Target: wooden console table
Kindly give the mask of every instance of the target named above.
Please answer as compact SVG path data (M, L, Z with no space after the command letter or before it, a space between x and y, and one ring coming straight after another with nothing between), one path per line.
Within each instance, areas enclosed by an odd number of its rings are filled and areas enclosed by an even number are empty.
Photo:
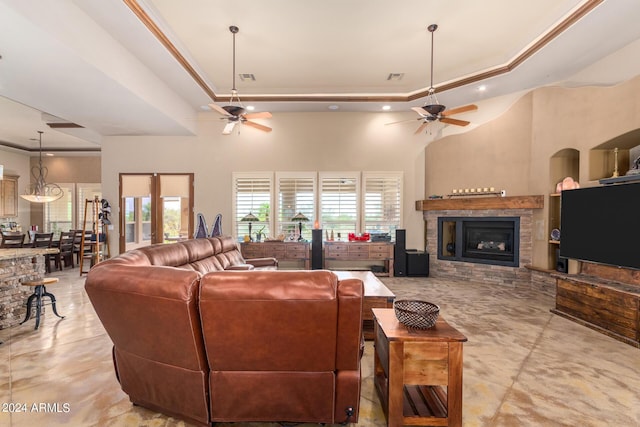
M326 241L324 244L324 262L333 260L344 261L383 261L386 272L379 275L393 277L394 251L394 244L390 242L348 242Z
M274 242L255 242L241 243L241 250L242 254L245 259L269 257L275 258L279 261L302 261L306 270L310 269L310 242L283 242L278 241Z
M393 309L372 308L375 321L375 348L374 371L376 388L389 427L408 425L462 426L462 392L463 342L467 341L466 337L450 325L440 315L435 326L426 330L409 329L398 321Z

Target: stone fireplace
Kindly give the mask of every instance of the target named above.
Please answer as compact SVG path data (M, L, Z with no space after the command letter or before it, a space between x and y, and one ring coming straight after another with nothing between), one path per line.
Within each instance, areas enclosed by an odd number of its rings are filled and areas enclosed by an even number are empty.
M531 265L533 246L532 234L534 209L543 208L543 196L524 196L522 197L480 197L476 198L427 200L417 202L416 208L422 210L426 222L427 250L430 254L430 275L434 277L448 277L474 280L510 286L523 285L531 285L531 271L524 266Z
M517 267L519 263L519 255L520 217L451 217L443 216L438 218L438 229L437 258L441 260L457 261Z

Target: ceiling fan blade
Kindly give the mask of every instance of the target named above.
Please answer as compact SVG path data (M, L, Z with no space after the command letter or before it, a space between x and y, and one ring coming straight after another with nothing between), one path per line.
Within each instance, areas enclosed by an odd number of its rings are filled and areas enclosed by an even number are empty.
M470 124L470 122L468 121L461 120L445 117L443 117L439 119L440 122L459 126L466 126Z
M231 121L233 122L228 122L225 126L222 133L223 135L227 135L231 134L235 126L238 122L236 121Z
M242 123L263 131L266 132L270 132L273 130L270 127L259 124L255 122L249 121L251 120L242 121L244 122Z
M272 114L269 112L257 112L255 113L249 113L244 115L244 118L248 119L265 118L272 118Z
M225 116L229 116L232 114L230 114L225 110L221 107L217 105L212 103L213 104L209 104L210 109L211 108L220 114Z
M430 114L430 113L421 107L412 107L411 109L419 114L419 115L424 116L429 116Z
M471 104L469 105L459 107L448 110L447 110L441 113L441 116L445 117L450 115L457 114L470 111L474 111L478 109L477 105Z
M424 129L428 126L429 122L423 122L418 128L415 132L414 135L420 134Z
M422 120L422 118L413 118L415 119L410 119L398 121L395 122L385 123L385 125L392 125L397 124L410 122L414 122L417 120Z

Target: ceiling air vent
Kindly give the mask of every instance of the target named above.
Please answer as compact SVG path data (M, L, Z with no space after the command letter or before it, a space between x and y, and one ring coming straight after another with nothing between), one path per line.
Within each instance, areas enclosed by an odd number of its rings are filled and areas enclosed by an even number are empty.
M403 79L404 73L389 73L388 77L387 78L388 81L398 81Z
M242 81L256 81L255 75L251 73L241 73L240 72L239 77Z

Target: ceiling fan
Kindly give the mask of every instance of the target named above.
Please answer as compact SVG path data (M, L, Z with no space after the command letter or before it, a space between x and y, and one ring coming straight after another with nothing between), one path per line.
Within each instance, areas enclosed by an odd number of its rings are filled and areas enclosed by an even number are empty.
M240 100L236 86L236 82L235 78L236 74L235 53L235 36L239 31L238 26L230 26L229 29L233 36L233 72L232 70L233 85L231 92L230 105L220 106L212 103L208 106L223 116L222 119L227 121L222 133L224 135L231 134L237 124L243 124L265 132L271 132L273 128L251 121L251 119L262 118L271 118L272 114L268 112L247 113L245 108ZM234 99L238 105L233 105Z
M446 107L438 102L433 84L433 71L434 33L438 27L436 24L430 24L427 29L431 34L431 78L426 103L421 107L412 107L411 109L419 114L420 118L390 123L387 124L393 124L416 120L418 120L422 122L414 134L420 134L431 122L438 121L447 124L462 126L467 126L470 122L463 120L456 119L449 117L452 115L477 110L478 106L471 104L448 110L446 110Z

